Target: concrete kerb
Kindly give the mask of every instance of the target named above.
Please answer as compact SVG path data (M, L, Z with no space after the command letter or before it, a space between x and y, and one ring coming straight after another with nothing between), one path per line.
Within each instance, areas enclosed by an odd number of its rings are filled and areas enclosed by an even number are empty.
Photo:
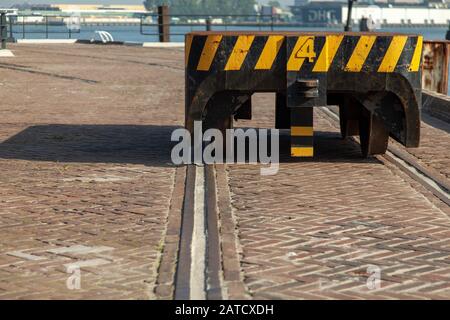
M12 51L8 49L0 49L0 58L9 57L14 57L14 55Z
M450 96L445 95L434 92L433 91L423 90L422 99L422 111L427 113L437 118L446 122L450 123Z
M123 41L118 41L102 43L104 42L97 40L92 41L87 39L18 39L16 43L23 44L76 44L74 43L83 44L91 44L114 45L139 46L151 48L184 48L184 42L170 42L166 43L156 42L145 42Z

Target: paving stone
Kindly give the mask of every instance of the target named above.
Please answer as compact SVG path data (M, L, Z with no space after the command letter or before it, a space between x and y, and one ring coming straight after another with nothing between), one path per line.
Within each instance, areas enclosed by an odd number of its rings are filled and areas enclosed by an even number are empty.
M450 217L427 197L416 189L394 168L389 168L375 158L362 160L358 146L351 142L340 139L336 127L329 122L322 112L315 110L315 148L316 154L314 159L292 159L280 146L282 154L279 173L273 176L260 176L259 166L241 165L227 165L233 212L237 219L239 240L242 249L241 270L248 292L253 298L270 299L446 299L450 298L450 277L448 260ZM240 122L242 127L273 127L273 99L269 96L258 96L254 102L254 120ZM365 283L371 275L368 268L372 265L379 267L381 279L381 289L370 290ZM433 144L427 140L434 134L433 141L448 139L448 135L428 128L425 123L423 149ZM445 142L436 146L440 159L448 158L450 150L444 148ZM281 145L289 145L289 136L287 132L281 134Z
M155 298L154 289L176 170L170 160L170 132L183 124L184 84L182 50L171 50L73 45L52 46L12 44L11 48L16 55L13 63L21 68L10 68L12 63L4 61L0 67L0 229L0 299L142 299ZM81 266L81 290L69 290L65 281L74 274L66 271L69 266Z

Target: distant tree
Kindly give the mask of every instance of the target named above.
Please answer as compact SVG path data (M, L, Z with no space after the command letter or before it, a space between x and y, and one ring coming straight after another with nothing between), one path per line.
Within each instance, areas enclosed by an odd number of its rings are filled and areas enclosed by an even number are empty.
M145 0L144 5L147 10L151 10L160 5L169 5L172 14L213 14L222 15L253 14L254 10L255 0Z
M170 5L171 1L169 0L144 0L143 3L143 4L148 11L153 10L157 7L159 6L166 5Z
M270 1L269 0L268 5L273 7L280 8L281 6L280 2L278 1L272 1L274 0Z
M257 2L254 0L225 0L227 1L221 0L202 0L202 6L206 13L212 14L225 15L250 14L254 13L254 6Z

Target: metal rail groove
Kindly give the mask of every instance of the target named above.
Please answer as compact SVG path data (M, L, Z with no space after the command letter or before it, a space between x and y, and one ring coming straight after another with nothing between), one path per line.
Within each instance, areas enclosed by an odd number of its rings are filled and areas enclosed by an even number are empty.
M222 274L217 205L215 170L213 165L202 166L191 165L187 166L187 174L185 184L185 194L182 214L181 235L175 282L175 300L221 300L223 296L222 291L221 272Z

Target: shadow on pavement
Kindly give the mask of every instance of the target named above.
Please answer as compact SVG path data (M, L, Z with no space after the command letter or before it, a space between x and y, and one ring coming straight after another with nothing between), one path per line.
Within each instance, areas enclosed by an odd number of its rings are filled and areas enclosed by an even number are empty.
M21 159L26 160L95 163L119 163L140 164L156 166L173 166L170 156L172 147L175 143L170 141L172 131L179 127L172 126L137 125L39 125L29 127L0 144L0 159Z
M25 160L94 163L118 163L141 164L152 166L173 166L171 159L171 149L177 142L170 141L172 131L180 127L174 126L134 125L38 125L29 127L0 144L0 159L20 159ZM314 158L290 158L290 141L289 130L280 130L280 163L309 162L368 162L379 163L375 158L364 159L361 155L359 146L349 140L344 140L336 133L317 131L314 138L315 154Z

